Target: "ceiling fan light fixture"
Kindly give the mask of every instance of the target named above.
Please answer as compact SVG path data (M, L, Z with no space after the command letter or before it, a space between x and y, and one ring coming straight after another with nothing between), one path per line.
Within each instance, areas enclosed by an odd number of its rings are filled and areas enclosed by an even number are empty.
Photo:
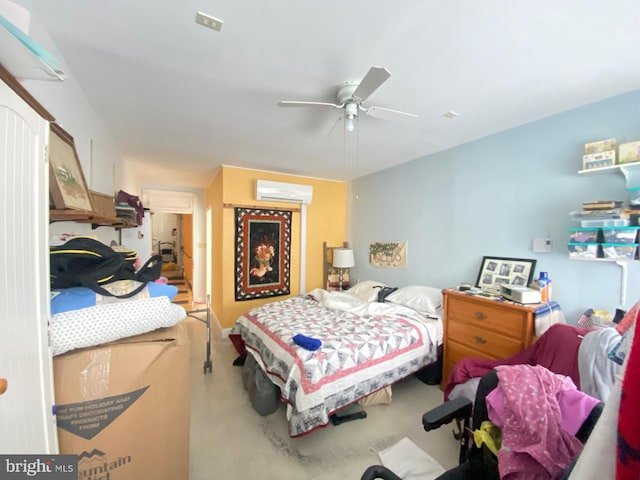
M354 116L351 114L345 116L345 130L350 133L353 132L355 127L354 122Z
M345 104L345 130L350 133L355 129L354 119L356 118L358 110L358 103L350 102Z

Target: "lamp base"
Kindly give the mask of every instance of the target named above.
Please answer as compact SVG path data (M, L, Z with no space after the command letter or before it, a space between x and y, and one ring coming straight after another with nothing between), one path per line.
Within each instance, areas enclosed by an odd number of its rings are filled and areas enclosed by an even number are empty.
M342 268L340 268L339 277L339 291L343 291L343 285L344 273L344 269Z

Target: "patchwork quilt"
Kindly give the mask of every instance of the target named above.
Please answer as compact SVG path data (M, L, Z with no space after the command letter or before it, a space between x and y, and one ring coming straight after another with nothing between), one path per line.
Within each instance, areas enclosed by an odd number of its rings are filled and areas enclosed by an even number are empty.
M240 317L231 331L231 335L240 335L248 351L275 384L280 387L282 400L288 404L287 413L290 437L300 436L328 423L333 412L405 377L436 360L438 332L441 328L441 320L425 317L406 307L384 303L365 303L344 292L330 292L318 289L305 295L263 305L253 309ZM299 334L321 341L321 347L316 350L308 350L291 340Z

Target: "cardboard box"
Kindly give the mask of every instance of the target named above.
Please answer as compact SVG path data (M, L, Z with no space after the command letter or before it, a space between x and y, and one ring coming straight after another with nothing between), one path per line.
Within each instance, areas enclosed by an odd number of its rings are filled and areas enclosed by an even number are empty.
M139 480L145 478L157 480L189 479L189 432L190 410L189 377L189 342L187 328L182 322L175 326L91 348L76 350L53 358L59 448L61 454L75 454L79 456L78 473L83 480Z
M598 141L585 144L585 148L584 153L589 154L601 153L606 151L615 150L616 148L616 139L614 138Z
M621 164L640 161L640 141L636 141L634 142L624 143L619 146L619 163Z
M583 156L583 169L588 169L606 167L615 165L616 161L616 150L606 151L606 152L590 154Z

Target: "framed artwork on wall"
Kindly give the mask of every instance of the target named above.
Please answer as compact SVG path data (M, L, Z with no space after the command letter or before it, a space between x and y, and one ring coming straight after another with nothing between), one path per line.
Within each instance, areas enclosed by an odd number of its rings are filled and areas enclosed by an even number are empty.
M290 294L290 252L292 211L264 209L244 208L237 207L235 211L235 300L239 301L286 295Z
M76 150L73 138L57 124L52 123L50 129L49 156L50 174L49 183L51 202L55 209L70 209L88 211L93 211L92 201Z
M532 282L536 263L536 259L530 259L499 257L484 256L481 265L476 282L476 287L487 290L499 291L501 285L509 285L527 287Z
M407 262L407 241L393 241L391 242L370 242L369 249L369 259L372 266L383 268L395 268L402 269L406 268Z

